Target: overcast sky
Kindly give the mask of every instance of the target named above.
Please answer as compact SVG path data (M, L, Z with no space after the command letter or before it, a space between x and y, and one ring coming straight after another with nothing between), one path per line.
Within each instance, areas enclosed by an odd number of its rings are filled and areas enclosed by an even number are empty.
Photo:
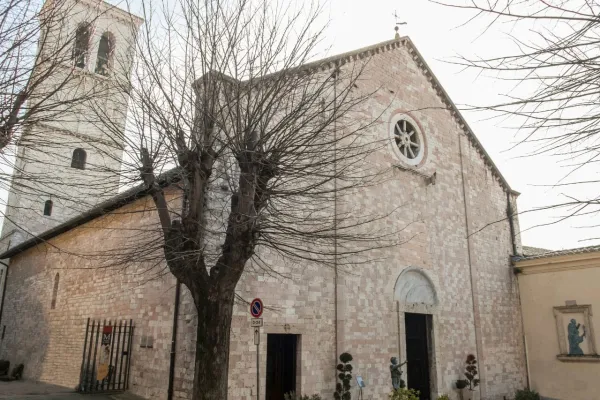
M427 0L328 0L326 10L331 21L327 32L326 39L331 48L324 57L370 45L394 38L395 11L401 20L408 23L400 27L400 35L409 35L457 106L492 104L501 100L498 93L506 93L507 83L479 75L474 71L465 71L460 67L448 63L457 55L468 57L498 55L512 51L512 43L506 34L508 30L514 35L532 35L525 28L517 32L512 25L504 24L496 25L482 34L486 21L476 21L460 26L472 16L461 10L451 9L431 3ZM512 148L519 137L514 130L508 128L510 121L489 119L489 115L479 113L463 112L468 122L513 189L522 193L518 204L520 212L561 201L562 191L556 188L535 186L555 183L567 172L548 156L524 157L528 149L522 146ZM520 215L523 244L551 249L559 249L585 246L599 243L589 238L600 237L600 229L581 228L585 221L567 220L555 225L533 228L538 225L551 223L557 220L558 212L535 212ZM0 197L5 201L6 193L0 193ZM118 5L119 0L110 2Z

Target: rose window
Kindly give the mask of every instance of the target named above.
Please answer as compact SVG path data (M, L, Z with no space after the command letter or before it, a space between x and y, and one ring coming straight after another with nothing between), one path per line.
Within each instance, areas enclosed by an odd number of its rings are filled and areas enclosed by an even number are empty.
M407 115L401 114L392 119L390 128L390 134L394 148L394 152L401 161L411 166L419 166L423 160L426 148L425 139L416 122Z
M402 154L409 159L415 159L420 154L422 145L416 130L410 123L405 120L401 120L396 123L394 131L394 137L396 145Z

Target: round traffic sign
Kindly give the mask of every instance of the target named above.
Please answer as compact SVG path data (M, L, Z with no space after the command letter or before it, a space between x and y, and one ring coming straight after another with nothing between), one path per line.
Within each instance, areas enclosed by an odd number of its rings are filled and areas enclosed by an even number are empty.
M255 318L259 318L262 314L263 310L263 304L260 298L255 298L250 304L250 311L251 315Z

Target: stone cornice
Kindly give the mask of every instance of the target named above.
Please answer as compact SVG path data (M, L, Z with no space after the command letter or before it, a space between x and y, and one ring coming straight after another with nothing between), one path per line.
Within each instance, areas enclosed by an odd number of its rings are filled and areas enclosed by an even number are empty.
M118 7L108 3L102 0L76 0L79 2L86 5L91 8L95 8L100 9L102 13L105 13L123 22L128 23L132 23L138 28L145 20Z
M141 26L144 21L144 19L109 3L105 1L101 0L75 0L75 2L83 4L91 9L96 9L122 22L133 25L137 27ZM54 6L54 1L50 0L45 1L42 9Z
M74 137L80 140L84 143L99 143L108 147L124 150L124 144L117 145L112 141L108 140L98 137L93 137L89 135L83 134L73 131L57 127L53 125L44 122L40 122L35 125L35 128L42 128L54 131L60 134L62 134L68 137Z
M524 275L531 274L553 272L576 270L594 268L600 268L600 251L595 252L579 253L566 254L532 259L523 259L514 261L514 266L519 270L518 272Z

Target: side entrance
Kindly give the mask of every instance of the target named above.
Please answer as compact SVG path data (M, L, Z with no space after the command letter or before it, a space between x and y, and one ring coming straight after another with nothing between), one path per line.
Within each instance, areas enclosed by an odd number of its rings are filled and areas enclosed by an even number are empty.
M282 400L286 393L299 391L297 384L297 375L299 360L298 354L300 335L288 334L268 334L267 339L267 355L266 378L266 400Z

